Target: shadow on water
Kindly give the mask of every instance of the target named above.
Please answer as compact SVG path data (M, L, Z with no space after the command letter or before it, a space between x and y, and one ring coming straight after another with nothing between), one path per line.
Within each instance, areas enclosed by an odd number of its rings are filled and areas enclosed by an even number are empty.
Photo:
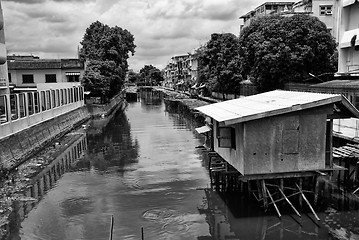
M31 177L29 184L25 193L25 197L21 198L15 202L13 211L10 217L10 235L8 239L22 239L19 237L22 222L30 212L33 209L38 205L47 192L56 186L58 180L66 173L72 171L87 149L87 142L85 134L79 134L69 142L64 150L43 169L35 175ZM36 158L42 158L45 156L35 156L30 161L36 162Z
M317 222L308 207L299 208L298 203L296 203L296 207L300 210L301 217L297 216L286 202L278 205L281 211L282 217L278 217L272 205L267 213L260 207L260 203L253 197L247 195L234 192L217 192L211 189L204 189L205 193L204 204L199 208L199 212L206 215L206 219L210 227L210 232L213 239L292 239L359 239L359 197L351 193L338 188L336 184L324 178L321 183L323 187L322 195L316 208L316 212L321 220Z

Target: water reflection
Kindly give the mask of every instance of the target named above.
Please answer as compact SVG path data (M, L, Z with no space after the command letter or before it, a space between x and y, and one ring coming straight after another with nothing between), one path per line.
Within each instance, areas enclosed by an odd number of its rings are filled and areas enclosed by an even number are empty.
M202 157L199 150L194 147L202 144L202 140L189 129L184 121L174 122L172 116L165 112L161 94L152 92L144 92L139 94L139 102L129 103L127 111L116 113L111 120L92 123L86 126L88 149L83 158L76 162L72 172L65 175L57 182L57 186L47 193L41 202L27 215L22 224L21 239L108 239L110 216L114 214L114 239L140 239L141 235L140 228L144 229L145 239L196 239L200 236L208 236L208 225L205 220L205 216L198 214L197 205L201 203L204 192L196 189L205 187L208 182L208 174L202 166Z
M41 200L47 192L56 186L56 182L60 179L63 174L72 170L72 168L87 149L87 142L84 134L78 134L73 137L64 150L46 167L31 179L31 183L25 193L25 197L16 202L15 201L14 210L11 216L11 224L10 226L11 234L9 239L21 239L19 236L21 227L20 225L30 212L34 208L39 204Z
M121 172L126 165L138 162L138 143L136 139L132 140L131 130L131 126L124 112L118 110L111 119L96 119L91 122L87 130L87 140L89 148L86 158L79 162L79 168L83 168L84 170L88 170L92 168L102 171L108 171L108 170ZM95 130L97 129L101 129L101 131Z
M152 111L163 111L163 109L161 109L161 107L163 103L163 96L162 92L158 91L154 91L146 90L146 89L139 92L139 96L142 109L147 112Z
M174 111L166 111L160 92L139 92L139 102L130 102L126 112L116 112L111 119L99 119L86 126L86 135L73 145L69 145L69 149L33 180L34 184L28 191L27 196L43 200L35 202L23 201L18 203L14 234L12 239L57 239L61 240L84 239L88 240L108 239L110 216L114 214L114 239L141 239L141 227L144 229L145 239L326 239L357 239L359 230L358 202L355 196L342 192L328 182L324 189L327 194L321 202L319 211L320 223L315 221L309 210L303 208L301 219L293 213L292 209L281 206L283 210L282 219L277 218L275 211L264 213L254 198L233 193L217 193L207 188L210 182L207 170L209 160L198 146L203 145L205 139L194 131L197 124L194 120ZM85 150L83 156L79 159L79 150Z

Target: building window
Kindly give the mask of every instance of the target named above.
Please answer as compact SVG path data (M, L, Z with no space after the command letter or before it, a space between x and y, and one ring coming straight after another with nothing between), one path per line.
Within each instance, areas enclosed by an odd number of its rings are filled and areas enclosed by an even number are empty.
M320 6L320 15L332 15L332 5L327 5L325 6Z
M220 127L216 130L218 130L218 134L217 136L219 148L236 148L235 133L235 128L229 127Z
M56 74L45 74L45 82L48 83L54 83L58 82L56 80Z
M10 84L12 81L11 77L11 73L8 73L8 78Z
M23 83L34 83L34 78L32 74L24 74L23 76L22 74Z
M80 72L66 72L65 74L67 77L68 82L79 82L80 80Z

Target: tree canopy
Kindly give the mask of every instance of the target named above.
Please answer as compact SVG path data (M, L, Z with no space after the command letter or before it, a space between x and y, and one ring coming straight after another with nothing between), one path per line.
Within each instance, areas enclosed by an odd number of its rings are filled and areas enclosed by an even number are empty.
M199 57L199 82L206 82L212 91L218 91L224 93L239 93L239 84L242 79L240 74L239 51L238 38L234 34L228 33L219 34L215 33L211 35L211 39L202 47L197 50L197 53Z
M86 90L91 91L92 94L101 96L104 100L110 98L116 94L121 90L126 73L128 69L128 65L127 61L130 55L135 53L134 36L128 31L117 26L111 27L100 22L96 21L87 28L82 41L81 42L80 57L87 62L87 67L83 79L83 83Z
M143 82L150 83L156 85L163 81L163 77L161 71L157 68L152 65L145 65L140 71L140 80Z
M266 91L284 87L284 84L288 82L302 82L309 77L309 73L316 75L329 72L335 72L335 67L334 56L336 45L335 41L328 30L325 24L315 17L304 15L294 15L290 17L278 16L267 16L258 18L249 25L243 29L239 37L241 69L242 75L252 79L260 91Z

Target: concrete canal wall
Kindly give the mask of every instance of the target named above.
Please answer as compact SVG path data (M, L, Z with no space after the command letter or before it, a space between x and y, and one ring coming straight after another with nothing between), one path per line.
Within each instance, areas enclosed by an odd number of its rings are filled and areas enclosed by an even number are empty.
M85 106L77 109L31 127L0 140L0 164L7 169L11 169L19 165L35 152L54 139L70 131L71 129L90 117L90 116Z
M88 111L91 116L95 118L98 117L102 117L110 115L113 112L121 108L122 109L124 109L126 104L126 103L124 100L124 95L125 94L121 93L112 98L111 101L107 104L86 104L87 108Z
M66 133L91 117L104 117L109 115L113 112L126 107L126 101L124 101L123 94L119 94L111 100L109 104L103 105L99 105L89 104L89 106L84 106L50 119L1 139L0 140L0 167L10 170L16 167L27 159L35 152L41 149L43 146Z

